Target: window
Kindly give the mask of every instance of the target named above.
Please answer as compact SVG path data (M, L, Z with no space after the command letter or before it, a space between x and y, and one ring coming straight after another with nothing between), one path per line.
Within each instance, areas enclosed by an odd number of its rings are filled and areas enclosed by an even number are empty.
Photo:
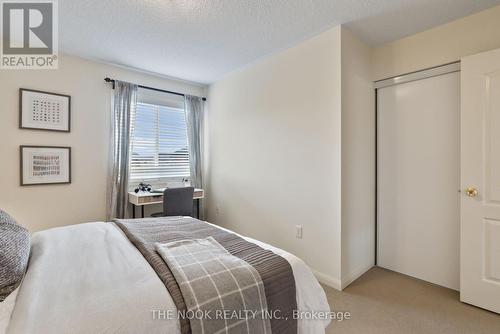
M164 93L160 93L167 96L158 96L156 92L152 93L141 90L138 95L138 100L135 115L132 120L130 175L131 184L141 181L149 183L155 183L155 181L164 181L169 178L188 178L190 174L187 132L183 98Z

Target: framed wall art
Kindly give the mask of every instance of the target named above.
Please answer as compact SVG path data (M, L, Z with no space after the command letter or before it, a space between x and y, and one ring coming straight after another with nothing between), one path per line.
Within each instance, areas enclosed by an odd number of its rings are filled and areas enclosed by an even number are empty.
M67 184L71 183L71 147L41 146L32 146L22 145L20 148L21 186L34 185L61 184Z
M70 132L71 96L59 94L20 88L20 94L19 127L22 129L32 129L65 132Z

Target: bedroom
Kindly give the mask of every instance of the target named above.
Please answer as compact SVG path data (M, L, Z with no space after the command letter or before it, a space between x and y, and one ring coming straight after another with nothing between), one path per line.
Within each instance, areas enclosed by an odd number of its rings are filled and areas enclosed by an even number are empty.
M1 215L0 292L0 330L10 333L83 333L118 332L169 333L200 332L196 326L213 323L207 319L186 319L169 311L200 310L192 303L197 293L181 290L176 264L171 263L176 246L207 247L257 275L258 291L247 296L253 303L263 285L270 311L304 311L303 318L318 312L329 319L279 319L271 313L258 323L271 332L332 333L500 333L500 236L498 206L500 139L497 134L500 87L495 75L500 67L500 2L492 0L318 1L82 1L40 1L32 8L22 1L2 1L2 61L0 71L0 172L0 209L10 216ZM258 324L251 312L229 320L227 313L212 322L227 329L227 321ZM247 257L270 256L273 272L261 267ZM53 119L41 119L37 103L51 103ZM147 217L164 215L169 209L191 218ZM239 253L233 242L241 242L252 255ZM180 198L190 191L188 207ZM145 191L135 192L141 182L146 183ZM263 332L238 328L230 332ZM484 113L472 113L479 104ZM202 279L205 289L213 280ZM135 221L110 222L134 217Z

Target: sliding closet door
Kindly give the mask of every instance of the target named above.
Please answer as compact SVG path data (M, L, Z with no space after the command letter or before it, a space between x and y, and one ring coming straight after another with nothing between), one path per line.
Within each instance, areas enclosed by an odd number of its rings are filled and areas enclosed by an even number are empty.
M450 288L459 290L459 264L460 214L459 210L460 162L459 156L460 130L460 73L456 72L378 89L378 262L379 266Z

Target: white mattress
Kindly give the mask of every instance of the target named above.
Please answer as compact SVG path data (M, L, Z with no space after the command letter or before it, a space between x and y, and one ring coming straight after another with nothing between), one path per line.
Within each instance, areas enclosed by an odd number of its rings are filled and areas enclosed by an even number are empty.
M32 252L26 276L19 290L7 333L166 333L173 334L180 333L178 319L162 320L153 319L153 310L177 310L167 290L154 271L140 253L113 223L95 222L52 229L34 234L32 240ZM299 310L329 311L329 307L323 290L305 263L296 257L282 250L252 239L246 238L264 248L269 249L280 255L290 262L295 277L297 289L297 303ZM298 320L299 333L323 333L329 321L311 320Z

